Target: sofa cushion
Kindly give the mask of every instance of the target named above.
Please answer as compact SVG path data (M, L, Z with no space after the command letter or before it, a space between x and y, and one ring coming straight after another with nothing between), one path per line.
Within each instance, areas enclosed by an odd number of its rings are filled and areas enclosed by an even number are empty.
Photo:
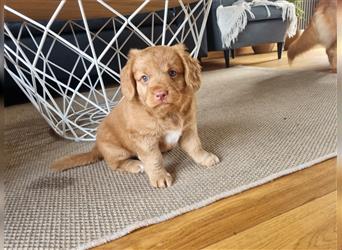
M215 0L213 1L223 5L223 6L227 6L234 5L232 4L238 0Z
M273 6L268 6L269 9L271 14L270 17L268 17L266 8L263 6L254 6L256 7L252 7L251 10L255 16L255 19L252 18L248 12L248 21L259 21L264 20L281 19L282 17L282 10L277 8ZM216 9L217 7L215 6L218 6L222 4L224 6L231 6L238 0L214 0L213 6L212 7ZM245 1L248 2L252 0L250 0Z
M256 16L255 17L254 19L251 17L249 13L248 14L248 21L256 21L267 20L278 19L282 19L282 10L279 8L274 7L276 6L268 6L268 8L271 14L268 18L268 16L266 8L263 6L255 6L251 8L252 13Z

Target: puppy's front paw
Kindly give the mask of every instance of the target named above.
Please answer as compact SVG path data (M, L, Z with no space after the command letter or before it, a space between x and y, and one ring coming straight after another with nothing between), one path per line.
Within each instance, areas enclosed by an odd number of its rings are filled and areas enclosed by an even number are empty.
M168 187L172 185L172 177L168 172L164 171L162 172L156 173L151 176L150 177L150 182L153 187L162 188Z
M210 153L205 151L202 156L201 159L198 163L201 165L208 167L214 166L216 164L220 162L219 158L215 155L216 154Z

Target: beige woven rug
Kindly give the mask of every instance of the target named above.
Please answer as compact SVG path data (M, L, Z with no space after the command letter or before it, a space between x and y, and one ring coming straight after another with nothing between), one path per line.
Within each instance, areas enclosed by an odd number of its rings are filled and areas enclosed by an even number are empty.
M217 154L223 161L213 169L204 168L193 163L190 158L177 148L165 156L167 167L175 178L175 183L168 189L158 190L150 187L147 177L143 174L135 175L112 171L103 162L61 173L51 173L47 167L55 159L66 154L85 151L91 147L91 143L75 143L52 136L46 123L30 105L23 105L6 109L6 130L5 135L9 161L8 168L5 172L6 192L5 245L7 249L85 249L122 236L140 227L166 220L186 212L209 204L217 200L267 182L273 179L307 167L334 156L336 147L336 75L320 72L283 71L250 67L236 67L232 68L204 73L204 84L198 95L199 108L198 113L199 131L205 148Z

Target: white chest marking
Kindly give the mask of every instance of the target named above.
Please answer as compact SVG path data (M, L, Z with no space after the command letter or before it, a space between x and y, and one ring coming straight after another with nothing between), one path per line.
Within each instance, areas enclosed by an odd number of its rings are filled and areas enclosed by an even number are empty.
M177 143L181 135L181 131L179 130L171 130L173 131L168 131L165 136L165 143L171 145L173 145Z

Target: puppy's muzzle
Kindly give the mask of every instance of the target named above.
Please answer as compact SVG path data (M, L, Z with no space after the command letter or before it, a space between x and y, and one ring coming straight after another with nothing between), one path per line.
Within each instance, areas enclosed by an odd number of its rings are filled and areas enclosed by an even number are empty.
M159 91L155 91L154 94L155 100L158 102L166 102L168 94L168 91L166 90L157 90Z

